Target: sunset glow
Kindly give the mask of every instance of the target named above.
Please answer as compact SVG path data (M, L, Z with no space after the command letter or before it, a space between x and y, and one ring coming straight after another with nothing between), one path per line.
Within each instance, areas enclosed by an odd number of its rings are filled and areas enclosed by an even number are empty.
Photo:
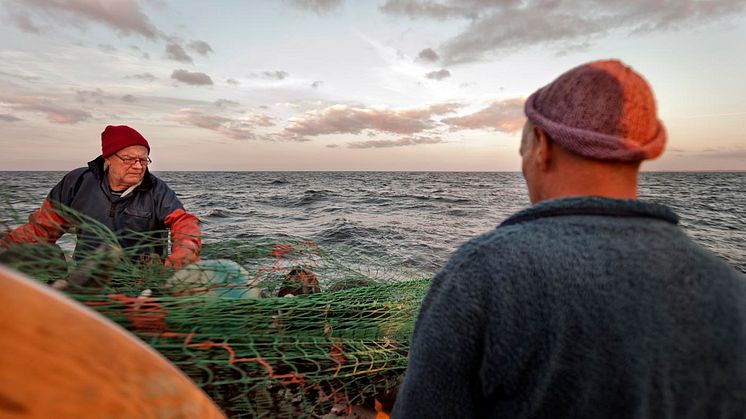
M518 145L525 97L569 68L596 59L619 58L645 76L656 94L659 114L670 136L662 158L644 164L644 170L746 170L746 53L746 6L737 0L679 1L674 9L665 2L639 0L620 2L517 0L489 1L378 0L374 1L314 0L197 2L157 0L6 0L1 2L0 55L0 170L71 170L100 154L100 133L107 124L127 124L139 130L152 144L153 170L416 170L519 171Z

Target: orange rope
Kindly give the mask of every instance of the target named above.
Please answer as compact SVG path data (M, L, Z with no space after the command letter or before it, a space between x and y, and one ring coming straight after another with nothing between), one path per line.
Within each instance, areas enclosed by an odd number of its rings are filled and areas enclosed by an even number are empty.
M218 343L208 340L196 343L190 343L195 334L194 332L188 334L180 333L165 332L160 334L161 337L171 338L186 337L182 345L186 348L211 349L217 347L224 349L229 355L229 364L234 365L240 363L253 362L258 364L265 368L270 379L282 380L278 382L283 385L296 384L304 385L304 375L299 373L275 374L272 366L270 365L260 357L250 358L236 358L235 352L229 344L225 342Z

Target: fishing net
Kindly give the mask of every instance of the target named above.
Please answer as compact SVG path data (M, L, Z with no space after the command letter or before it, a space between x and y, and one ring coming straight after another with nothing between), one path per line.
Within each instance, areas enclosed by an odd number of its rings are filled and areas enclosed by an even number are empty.
M394 394L406 368L409 340L418 308L429 283L422 274L388 266L376 260L336 249L326 249L306 240L242 240L206 241L202 250L203 261L176 271L164 267L158 255L144 258L138 248L123 250L117 245L117 238L102 225L79 214L73 214L87 229L99 231L102 244L76 262L66 261L57 245L32 244L14 246L0 255L0 261L58 289L129 330L170 360L200 386L229 417L330 417L334 411L349 414L353 406L373 406L373 400L383 401Z

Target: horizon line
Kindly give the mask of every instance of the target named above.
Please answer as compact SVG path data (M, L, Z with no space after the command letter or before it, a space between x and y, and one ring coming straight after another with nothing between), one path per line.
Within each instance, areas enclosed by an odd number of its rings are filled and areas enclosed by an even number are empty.
M166 172L201 173L249 172L254 173L339 173L400 173L404 172L413 173L521 173L521 170L408 170L404 169L400 170L245 170L162 170L152 171L153 173ZM640 170L640 173L746 173L746 169L695 169L693 170ZM69 172L69 170L25 170L0 170L0 173L41 172Z

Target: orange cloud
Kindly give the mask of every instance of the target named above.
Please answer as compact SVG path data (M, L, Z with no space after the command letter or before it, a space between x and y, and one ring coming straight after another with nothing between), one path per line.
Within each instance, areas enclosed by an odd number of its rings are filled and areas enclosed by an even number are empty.
M525 121L523 110L524 99L516 98L499 101L494 102L486 108L474 113L460 117L447 118L440 121L452 127L450 129L476 129L489 128L498 131L509 133L515 132L521 129Z
M242 140L247 139L256 139L260 138L255 131L257 127L269 127L274 126L271 117L261 114L251 114L240 119L233 119L217 115L207 114L195 109L179 109L177 114L166 119L178 122L185 125L189 125L218 132L230 138Z
M22 11L34 12L43 15L48 22L55 24L67 24L78 27L87 22L96 22L110 27L124 35L137 34L150 39L155 39L160 35L159 31L142 10L137 0L100 1L92 0L44 0L22 1L17 0L11 2L20 19L16 19L16 24L24 30L38 33L38 28L28 15L23 14Z
M0 103L5 103L10 104L13 109L32 112L41 113L45 114L50 122L65 124L74 124L91 118L91 115L83 110L68 108L53 104L43 99L32 96L0 96Z
M301 117L292 119L290 125L284 129L288 135L302 136L314 136L328 134L358 134L366 130L408 135L424 131L435 127L436 123L430 118L434 115L439 115L452 112L463 105L454 103L444 103L421 108L398 109L365 108L342 105L335 105L321 110L308 112Z
M444 142L442 138L437 136L432 137L424 136L407 136L409 137L404 137L394 140L372 140L348 143L348 148L358 149L379 148L385 148L417 145L424 144L435 144Z

